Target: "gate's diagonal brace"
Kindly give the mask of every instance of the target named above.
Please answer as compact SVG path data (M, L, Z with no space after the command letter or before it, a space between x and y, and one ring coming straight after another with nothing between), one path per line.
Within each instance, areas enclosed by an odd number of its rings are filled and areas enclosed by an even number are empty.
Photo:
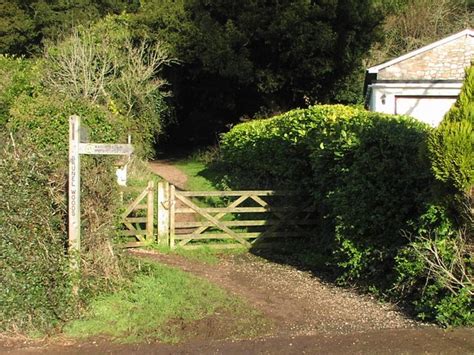
M130 231L135 232L139 232L139 230L133 226L134 225L128 222L122 222ZM144 239L142 234L136 234L137 239L141 242L145 242L145 239Z
M139 196L135 199L121 215L122 219L125 219L135 208L147 195L149 190L148 186Z
M208 228L210 227L206 226L202 226L204 227L200 227L193 232L190 238L182 240L178 245L183 246L190 242L194 237L202 233ZM237 207L243 202L251 196L248 195L242 195L236 200L230 204L227 208L233 208ZM220 212L213 217L217 220L221 220L224 216L228 214L229 213L224 212Z
M130 230L134 232L136 231L139 232L131 223L127 222L124 221L126 218L147 195L149 191L149 187L147 187L128 207L122 214L121 217L123 221L123 222L122 223ZM141 234L137 234L136 236L139 241L144 242L145 240Z
M298 215L299 211L298 211L284 215L276 212L272 212L272 215L273 214L279 218L279 223L277 223L272 226L262 233L258 239L263 240L266 234L267 235L275 231L287 220L293 217ZM269 204L261 198L255 195L250 197L256 202L263 207L268 208ZM299 226L295 224L294 227L299 230L303 233L307 232Z
M249 247L252 245L251 244L242 238L237 235L237 233L236 233L226 226L220 223L221 222L202 209L194 204L190 201L182 196L176 193L176 197L185 204L199 214L210 221L216 226L244 245Z

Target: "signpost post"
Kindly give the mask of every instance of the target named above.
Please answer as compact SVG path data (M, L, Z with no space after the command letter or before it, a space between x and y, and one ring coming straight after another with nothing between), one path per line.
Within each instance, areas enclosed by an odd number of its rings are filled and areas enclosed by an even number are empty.
M81 230L80 199L80 154L105 155L131 155L134 147L130 144L114 144L92 143L81 143L80 138L80 116L73 115L69 117L69 173L68 196L68 251L70 258L70 267L73 279L73 294L77 296L79 289L80 265L80 249L81 241L80 234Z

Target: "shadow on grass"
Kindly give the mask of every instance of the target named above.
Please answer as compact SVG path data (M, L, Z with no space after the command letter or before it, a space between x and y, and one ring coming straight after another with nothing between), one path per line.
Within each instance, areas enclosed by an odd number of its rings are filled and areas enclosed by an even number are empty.
M264 248L260 248L257 244L249 249L250 253L275 263L293 266L298 270L310 272L315 277L329 283L335 283L340 274L330 263L332 256L332 250L333 238L329 232L320 229L314 233L315 237L308 237L298 241L293 241L285 243L282 247ZM222 187L223 180L227 183L227 187L237 190L244 190L265 189L265 186L255 186L255 181L241 178L230 180L227 174L225 165L218 163L208 164L199 174L199 175L208 180L217 188ZM257 219L257 216L244 216L240 214L235 214L235 219ZM285 203L285 201L280 201L280 203Z

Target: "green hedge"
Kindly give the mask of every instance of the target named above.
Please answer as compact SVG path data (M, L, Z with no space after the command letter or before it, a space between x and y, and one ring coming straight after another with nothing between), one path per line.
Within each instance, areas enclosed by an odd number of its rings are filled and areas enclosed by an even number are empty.
M82 193L81 205L82 219L82 284L80 302L72 302L70 297L71 289L66 267L67 221L68 117L73 114L80 115L88 132L90 141L103 142L125 142L127 129L125 121L119 114L111 112L105 107L82 100L67 99L47 91L38 81L38 63L18 59L1 57L0 62L4 63L10 76L0 92L1 122L0 174L0 242L2 253L1 267L0 318L0 329L20 331L50 331L77 313L78 307L87 302L88 295L103 291L115 283L119 272L116 258L110 251L110 242L117 213L118 190L115 182L114 157L81 157Z
M427 140L432 131L430 127L408 116L387 115L339 105L325 105L296 110L268 119L251 121L238 125L221 137L221 163L226 174L226 183L232 187L247 188L259 188L264 187L294 189L300 188L311 194L319 210L320 232L314 239L319 245L314 249L315 254L327 251L323 258L333 269L337 270L341 282L357 282L386 293L393 287L398 290L403 288L400 275L402 255L413 245L409 236L416 236L420 231L418 227L419 222L433 204L433 190L436 185L426 147ZM395 291L391 294L398 299L405 297L420 305L417 309L420 315L444 324L467 324L466 312L472 304L465 296L459 298L458 311L442 309L441 303L465 291L451 295L443 285L429 296L422 296L425 290L412 284L411 294ZM428 274L415 272L420 263L426 268L425 260L415 259L404 265L413 272L412 281L416 284L421 276L427 281ZM452 312L441 321L438 314ZM425 229L436 228L425 222ZM428 284L437 283L432 277ZM451 231L453 235L456 228L453 224Z
M50 329L55 327L60 319L67 318L71 310L70 292L67 275L67 259L65 253L65 246L67 242L63 197L54 193L54 184L50 177L55 171L54 157L49 157L38 153L17 141L10 141L10 137L2 134L0 137L5 144L0 152L0 206L0 246L2 253L1 267L0 318L1 329L15 329L20 330L29 329L33 326L37 329Z
M269 119L250 121L236 126L229 132L223 135L220 143L223 160L231 185L243 188L270 187L296 189L303 185L307 185L311 170L310 151L306 138L310 131L317 130L328 122L338 119L348 119L356 113L357 109L340 105L332 106L316 106L306 110L294 110Z
M390 269L397 249L408 241L400 235L400 230L409 228L410 220L420 215L429 196L429 188L432 181L430 167L422 149L429 130L428 126L408 117L393 116L370 112L360 109L336 105L332 106L315 106L305 110L295 110L270 119L253 121L236 126L221 139L222 156L228 172L230 184L248 188L271 187L294 189L300 187L311 193L320 209L323 218L330 226L323 229L332 231L337 263L344 271L344 278L370 278L374 272L386 274L385 266Z
M327 212L327 219L334 221L335 243L335 259L344 272L343 277L347 279L381 279L384 275L389 277L397 249L408 242L399 231L410 231L410 221L417 218L424 210L425 204L429 201L432 178L428 161L423 153L423 147L429 128L423 124L407 117L389 116L361 111L349 120L338 120L309 135L314 185L311 187L317 201L321 201Z

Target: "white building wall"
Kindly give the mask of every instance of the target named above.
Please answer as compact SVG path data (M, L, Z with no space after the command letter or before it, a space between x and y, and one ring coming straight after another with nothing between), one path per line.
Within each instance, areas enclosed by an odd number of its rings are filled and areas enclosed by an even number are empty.
M401 83L376 83L369 86L370 93L369 108L372 111L393 114L407 114L433 126L437 126L445 114L456 100L456 97L459 95L462 83Z

